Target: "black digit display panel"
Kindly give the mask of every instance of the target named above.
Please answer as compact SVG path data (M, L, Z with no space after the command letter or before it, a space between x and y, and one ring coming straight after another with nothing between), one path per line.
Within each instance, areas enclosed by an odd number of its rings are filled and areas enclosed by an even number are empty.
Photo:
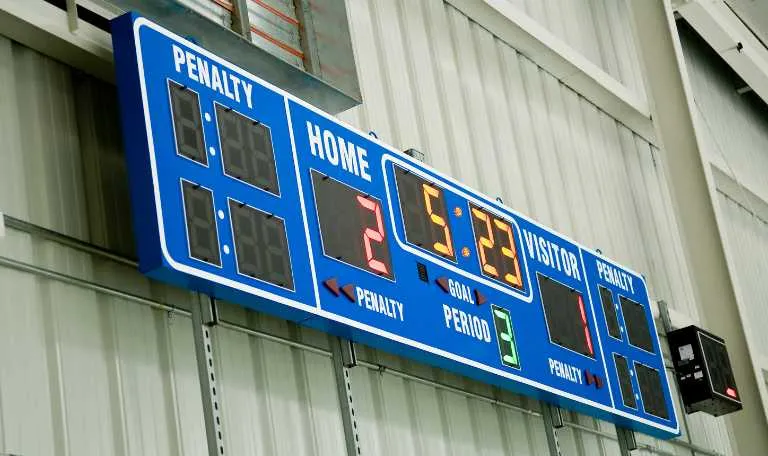
M542 304L545 311L545 317L551 341L558 345L594 359L594 350L588 324L586 308L582 295L576 291L558 282L540 274L537 274Z
M312 169L311 174L323 248L325 255L390 279L394 277L391 261L387 234L383 220L383 212L380 200L366 194Z
M294 289L289 249L283 220L278 217L265 213L242 203L229 199L229 206L230 218L232 225L238 273L272 283L287 289Z
M177 150L178 154L204 165L208 164L205 148L201 114L198 94L190 89L175 82L168 81L173 119L173 126Z
M604 313L609 334L611 336L618 339L622 339L615 305L613 299L612 292L608 289L599 285L599 289L602 307Z
M629 367L627 359L623 356L615 354L613 356L616 367L620 390L623 404L627 407L637 409L637 404L633 389Z
M270 129L265 125L249 118L229 108L216 104L216 116L225 175L229 176L279 196L279 190L274 153Z
M733 373L730 363L725 344L710 337L700 333L701 344L703 353L708 369L713 390L732 399L740 400L739 398Z
M182 193L184 205L184 212L190 257L221 267L221 262L218 237L218 232L213 201L213 195L210 190L188 181L182 179Z
M635 374L637 377L637 384L640 388L640 396L643 400L643 410L649 414L660 418L669 419L669 414L664 396L664 387L661 383L661 377L657 370L635 361Z
M656 353L652 343L651 332L646 317L645 309L641 304L620 295L620 301L622 309L622 313L630 344L649 352Z
M635 370L644 410L647 413L665 419L669 419L669 414L666 405L664 394L664 389L659 371L635 361Z
M476 246L482 274L487 277L521 290L524 288L518 252L518 246L519 232L514 224L487 211L480 207L470 203L470 209Z
M446 205L444 190L440 187L422 178L407 170L395 165L394 169L397 186L398 197L403 219L406 241L452 261L456 260L451 228Z

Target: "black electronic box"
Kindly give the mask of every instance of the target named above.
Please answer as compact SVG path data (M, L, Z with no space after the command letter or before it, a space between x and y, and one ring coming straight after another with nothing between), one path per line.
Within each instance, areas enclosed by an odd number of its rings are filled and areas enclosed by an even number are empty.
M702 411L715 416L731 413L742 409L742 405L724 340L698 327L692 325L668 333L668 341L679 387L687 413Z

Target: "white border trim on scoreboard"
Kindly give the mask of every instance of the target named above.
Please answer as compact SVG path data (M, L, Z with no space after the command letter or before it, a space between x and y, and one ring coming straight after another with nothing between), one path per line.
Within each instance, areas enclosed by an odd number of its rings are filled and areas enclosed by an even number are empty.
M674 428L584 398L506 371L488 366L475 361L359 322L324 310L319 307L319 292L313 259L312 247L307 244L316 300L315 306L305 304L219 276L176 262L169 254L166 243L159 188L153 135L148 104L142 49L139 33L141 27L145 26L197 52L237 73L244 75L261 85L283 96L285 108L288 119L289 132L295 160L297 155L288 99L362 136L367 137L364 133L263 80L226 61L204 49L142 17L137 17L133 24L133 28L145 124L149 151L161 247L164 258L170 266L179 271L301 310L348 326L353 327L432 354L557 395L564 398L667 432L679 434L680 430L679 419ZM295 161L296 174L302 213L305 224L305 234L309 240L305 205L297 161ZM535 222L525 219L537 226L564 239L581 248L587 250L569 238ZM451 178L433 170L435 174L446 182L461 186L458 182ZM397 153L392 147L374 138L369 139L389 151ZM620 267L634 274L646 285L643 277L630 269ZM674 416L678 417L676 405L671 401L674 410ZM518 214L504 206L504 210Z

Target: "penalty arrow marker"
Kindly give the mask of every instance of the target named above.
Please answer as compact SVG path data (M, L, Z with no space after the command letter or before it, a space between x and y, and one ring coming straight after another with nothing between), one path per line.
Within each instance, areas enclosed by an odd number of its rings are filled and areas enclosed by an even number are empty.
M323 283L326 288L337 297L340 295L340 292L337 280L334 276L324 281Z
M341 289L342 293L350 300L350 302L354 303L356 302L355 293L354 295L355 285L350 283L351 284L344 285Z
M483 305L487 300L486 298L479 290L475 289L474 292L475 301L477 306Z

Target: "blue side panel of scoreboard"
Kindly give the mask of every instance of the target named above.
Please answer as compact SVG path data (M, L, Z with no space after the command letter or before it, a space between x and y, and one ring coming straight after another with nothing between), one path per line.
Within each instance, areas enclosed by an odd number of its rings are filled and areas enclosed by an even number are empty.
M141 269L148 276L359 341L663 438L680 435L644 278L433 170L143 18L128 13L113 22L113 40L132 198L133 218Z

